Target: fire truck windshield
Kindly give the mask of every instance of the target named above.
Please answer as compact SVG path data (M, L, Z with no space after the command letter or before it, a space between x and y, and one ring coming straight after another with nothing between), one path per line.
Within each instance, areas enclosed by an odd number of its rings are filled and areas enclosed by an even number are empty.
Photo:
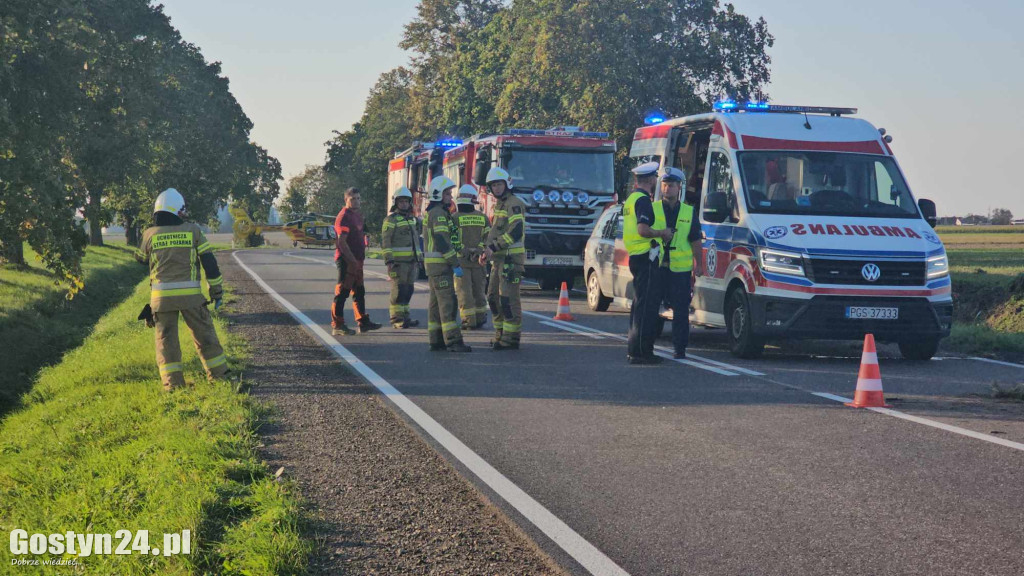
M603 150L595 152L575 150L569 151L554 149L517 149L513 150L506 163L515 188L535 188L541 186L556 188L580 189L593 193L613 193L613 152Z

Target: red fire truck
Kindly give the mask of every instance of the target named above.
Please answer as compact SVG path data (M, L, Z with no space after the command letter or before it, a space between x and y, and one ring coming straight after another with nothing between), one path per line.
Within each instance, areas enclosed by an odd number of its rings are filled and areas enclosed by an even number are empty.
M430 180L442 173L443 154L445 150L454 148L462 145L461 140L453 139L446 139L430 143L414 142L412 146L396 154L389 164L388 185L388 207L393 205L394 194L403 186L408 188L414 195L413 205L415 215L420 218L425 204Z
M512 129L505 132L473 136L459 145L447 146L443 156L443 173L460 185L473 182L480 191L481 210L490 216L494 200L486 191L484 179L491 167L499 166L507 170L512 177L513 191L526 205L526 276L537 279L542 289L555 291L564 280L570 287L581 269L584 248L596 221L606 206L614 201L614 159L616 144L607 133L582 131L579 127L564 126L545 130Z

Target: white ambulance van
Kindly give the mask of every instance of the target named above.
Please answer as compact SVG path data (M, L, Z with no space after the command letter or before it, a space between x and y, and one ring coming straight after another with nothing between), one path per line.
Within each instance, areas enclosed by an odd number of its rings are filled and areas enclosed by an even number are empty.
M871 332L878 341L896 342L906 359L925 360L935 355L940 339L950 334L953 309L946 251L934 229L936 221L935 203L923 199L916 202L890 147L891 137L864 120L850 117L856 109L788 106L724 101L716 104L712 113L672 119L636 129L630 155L639 162L656 161L685 170L691 198L698 194L705 274L695 278L692 322L726 329L732 353L743 358L759 356L767 338L858 339Z

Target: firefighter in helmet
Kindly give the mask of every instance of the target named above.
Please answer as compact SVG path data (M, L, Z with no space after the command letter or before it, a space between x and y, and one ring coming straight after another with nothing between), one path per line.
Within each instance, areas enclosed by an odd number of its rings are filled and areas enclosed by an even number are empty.
M490 279L487 295L488 304L492 312L495 334L492 349L496 351L519 348L522 319L522 310L520 298L520 282L525 271L525 204L512 193L512 180L508 172L500 167L494 167L487 173L486 182L489 192L497 199L493 211L493 222L485 241L484 253L480 258L481 263L489 260L491 264Z
M228 372L227 358L219 341L202 291L199 272L200 268L205 272L210 296L215 308L220 308L223 292L223 280L211 247L198 225L184 222L185 201L177 190L170 188L161 193L156 199L154 209L154 226L144 231L140 247L135 253L136 259L150 268L151 299L139 318L156 328L155 341L157 363L164 389L168 391L185 385L182 368L181 350L178 335L178 320L180 315L190 330L209 379L224 377Z
M458 293L462 320L462 329L476 330L486 324L487 308L485 289L485 270L479 259L485 251L484 241L488 234L490 226L487 217L476 208L478 193L474 186L467 184L459 188L459 195L456 202L458 211L454 216L458 225L460 241L462 248L459 255L459 262L464 271L462 278L456 278L455 284Z
M394 204L389 215L384 220L382 230L382 254L392 283L390 302L390 322L394 328L403 329L418 326L419 322L410 318L409 306L412 296L422 254L418 246L420 233L418 220L412 213L412 195L408 188L402 186L394 196Z
M437 176L430 182L429 201L423 227L424 259L430 290L428 314L428 332L431 351L471 352L471 348L464 343L457 316L458 305L454 288L454 278L464 276L452 238L457 235L456 225L449 211L452 201L451 193L457 184L446 176Z

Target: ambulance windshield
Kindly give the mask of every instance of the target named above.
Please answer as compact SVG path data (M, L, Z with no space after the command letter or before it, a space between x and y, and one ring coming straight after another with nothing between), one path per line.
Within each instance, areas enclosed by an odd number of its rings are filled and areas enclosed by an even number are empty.
M740 152L739 160L748 209L752 213L805 214L891 218L919 218L918 209L893 159L887 156L826 152Z
M558 189L579 189L594 193L613 193L613 152L604 150L596 152L578 150L566 151L555 149L528 149L516 148L511 150L511 157L507 156L506 167L512 178L514 188L533 188L543 186Z

